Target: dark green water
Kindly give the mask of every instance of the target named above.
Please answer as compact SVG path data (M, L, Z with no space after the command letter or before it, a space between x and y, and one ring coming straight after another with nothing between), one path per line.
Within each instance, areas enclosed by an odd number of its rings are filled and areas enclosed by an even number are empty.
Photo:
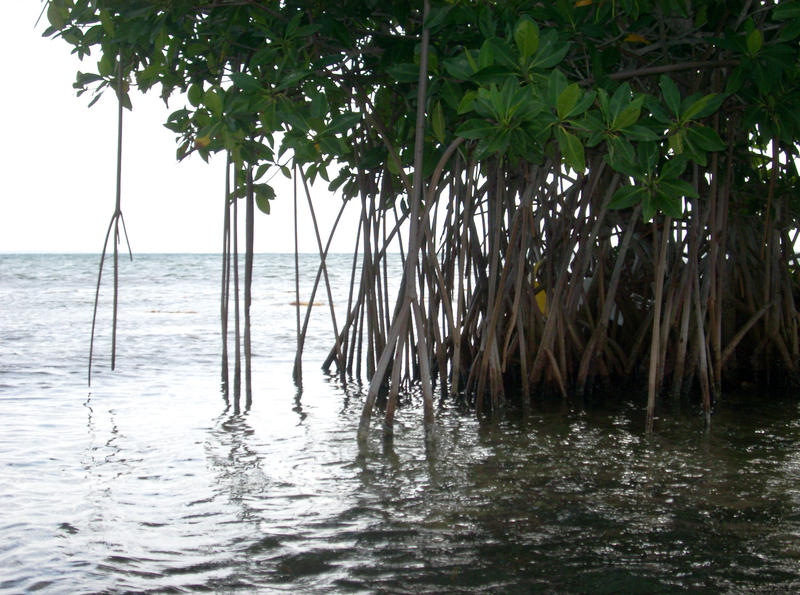
M91 393L84 385L94 257L0 257L0 333L0 416L0 591L66 593L174 592L406 593L650 592L797 592L800 588L800 411L796 399L728 397L715 413L713 430L706 434L700 416L659 417L655 437L645 438L643 404L636 395L625 395L618 409L598 411L539 411L526 420L509 419L484 423L448 404L438 412L436 441L426 447L416 400L399 412L394 442L385 443L377 421L363 451L354 440L363 396L355 387L344 389L317 371L331 341L322 317L312 334L302 394L292 385L293 327L291 259L262 256L256 263L254 408L237 416L227 409L218 392L217 257L145 256L123 272L119 368L113 375L101 362ZM103 355L108 338L102 335L98 350Z

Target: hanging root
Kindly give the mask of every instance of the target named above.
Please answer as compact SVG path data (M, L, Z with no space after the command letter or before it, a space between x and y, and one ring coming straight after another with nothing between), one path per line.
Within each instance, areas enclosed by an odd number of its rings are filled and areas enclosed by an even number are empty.
M123 126L123 87L122 64L120 56L117 66L118 131L117 140L117 159L115 209L110 221L104 241L98 269L98 275L93 310L87 380L91 387L93 351L99 295L105 258L112 229L113 229L113 258L114 262L113 279L113 305L112 328L111 361L111 370L115 370L116 360L116 345L118 302L118 288L119 284L118 271L118 246L120 242L120 224L128 248L129 256L132 262L132 253L125 223L121 208L122 152Z

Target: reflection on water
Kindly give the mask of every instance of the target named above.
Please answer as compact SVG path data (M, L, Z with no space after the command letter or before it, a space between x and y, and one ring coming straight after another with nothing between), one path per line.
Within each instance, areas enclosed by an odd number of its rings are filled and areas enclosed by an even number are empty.
M377 422L363 451L354 440L364 389L314 371L328 351L310 341L302 391L291 383L291 318L285 311L280 263L261 269L260 329L254 332L254 403L237 413L219 397L218 380L215 264L169 258L166 275L156 259L145 263L151 274L120 313L128 328L118 374L100 373L89 397L85 390L85 343L62 329L91 302L91 290L62 310L50 310L47 294L35 292L36 274L0 286L0 299L28 300L39 317L51 312L51 324L29 325L24 314L0 319L20 337L11 346L0 342L0 466L0 592L92 593L213 591L329 593L551 592L798 591L800 582L800 420L797 403L729 401L722 404L707 435L700 417L660 418L656 436L645 438L641 403L632 402L608 411L540 411L523 420L503 419L482 423L445 402L439 414L435 441L425 441L418 399L408 397L396 420L394 438L386 442ZM40 277L58 280L58 266ZM78 283L69 275L56 284ZM329 329L314 330L320 339Z

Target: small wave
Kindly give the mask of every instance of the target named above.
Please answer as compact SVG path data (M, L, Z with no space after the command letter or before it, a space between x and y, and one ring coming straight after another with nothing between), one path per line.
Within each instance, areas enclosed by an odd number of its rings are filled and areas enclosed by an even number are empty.
M63 522L58 526L59 530L71 535L77 534L80 530L68 522Z

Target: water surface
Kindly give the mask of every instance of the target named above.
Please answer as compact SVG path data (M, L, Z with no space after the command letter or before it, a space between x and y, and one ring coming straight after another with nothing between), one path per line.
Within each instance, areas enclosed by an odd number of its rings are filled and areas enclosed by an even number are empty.
M303 391L291 383L295 336L293 260L286 255L256 257L254 316L254 402L251 410L234 415L219 393L218 256L144 255L122 266L118 370L109 371L110 290L103 288L93 387L85 386L96 256L0 256L0 588L3 592L89 593L214 591L329 593L554 592L797 591L800 587L800 424L797 403L767 399L756 405L732 399L715 414L713 432L705 434L700 417L659 418L657 436L644 438L642 405L635 394L613 411L540 410L528 419L480 423L448 402L438 412L436 442L426 447L417 400L399 412L395 441L386 444L376 423L366 451L359 451L355 438L363 394L357 386L344 387L318 370L332 342L325 294L308 338ZM331 258L335 306L340 313L346 305L350 258ZM303 291L309 291L315 270L313 258L303 258Z

